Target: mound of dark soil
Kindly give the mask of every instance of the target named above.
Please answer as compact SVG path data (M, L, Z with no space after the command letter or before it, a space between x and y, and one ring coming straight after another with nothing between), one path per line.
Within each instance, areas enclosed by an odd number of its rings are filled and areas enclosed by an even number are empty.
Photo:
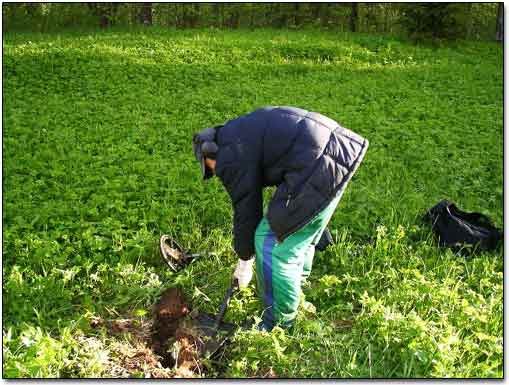
M186 368L190 370L194 370L198 368L198 353L196 339L191 333L186 332L183 319L190 311L183 294L181 290L174 288L169 288L163 292L159 300L154 307L154 322L152 344L152 348L156 354L162 357L162 365L166 367L174 366L178 368ZM169 350L173 347L173 355Z
M204 346L201 337L186 300L181 290L176 288L170 288L165 290L153 308L153 320L142 320L128 317L110 320L95 318L91 319L90 324L93 328L105 328L110 336L128 335L130 339L119 341L113 349L117 358L112 365L112 372L121 377L136 375L141 371L147 376L163 378L180 377L194 377L203 371L199 358Z

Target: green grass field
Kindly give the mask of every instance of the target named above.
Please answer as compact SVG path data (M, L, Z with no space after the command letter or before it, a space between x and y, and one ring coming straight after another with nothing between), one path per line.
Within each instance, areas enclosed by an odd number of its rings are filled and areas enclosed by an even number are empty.
M91 325L91 319L129 319L139 326L151 319L151 307L165 287L182 286L195 309L216 313L237 261L231 246L231 203L219 180L203 184L190 146L193 132L267 105L292 105L323 113L370 140L370 146L364 162L350 184L329 226L338 243L316 257L309 285L304 288L306 299L316 305L316 313L301 311L294 330L268 333L249 331L237 333L219 362L206 362L206 377L503 377L503 252L486 253L467 258L439 248L420 216L443 197L455 201L463 210L487 213L500 228L503 224L503 51L496 43L462 42L435 47L420 46L387 37L319 32L186 30L170 31L151 29L139 32L35 34L4 34L3 49L3 377L71 377L146 376L146 369L121 371L123 352L136 348L136 338L129 333L114 335ZM216 253L175 274L169 271L158 256L157 241L162 233L172 234L190 251ZM260 313L254 282L232 301L226 319L236 323Z

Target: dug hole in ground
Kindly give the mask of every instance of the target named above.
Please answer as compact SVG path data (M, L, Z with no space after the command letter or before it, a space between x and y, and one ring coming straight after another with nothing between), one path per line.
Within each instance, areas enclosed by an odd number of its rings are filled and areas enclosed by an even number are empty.
M110 374L120 377L138 376L142 374L146 377L161 378L184 377L194 377L203 374L205 370L201 361L204 344L183 293L179 288L168 288L163 292L153 308L153 321L144 323L129 319L120 319L109 321L95 318L90 325L95 328L105 328L108 334L117 336L128 333L132 343L118 343L116 363L111 363Z

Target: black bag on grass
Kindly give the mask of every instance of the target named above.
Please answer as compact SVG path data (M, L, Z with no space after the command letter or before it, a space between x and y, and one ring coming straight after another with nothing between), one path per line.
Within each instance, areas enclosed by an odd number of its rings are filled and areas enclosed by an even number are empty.
M332 236L328 228L326 227L322 234L322 235L319 241L315 246L317 250L322 252L325 251L328 246L334 243Z
M492 250L496 248L503 237L501 231L493 226L492 222L489 217L480 213L473 212L473 213L464 212L457 208L455 204L446 200L442 200L425 214L424 219L431 222L432 229L439 239L439 246L465 250L470 248L482 250Z

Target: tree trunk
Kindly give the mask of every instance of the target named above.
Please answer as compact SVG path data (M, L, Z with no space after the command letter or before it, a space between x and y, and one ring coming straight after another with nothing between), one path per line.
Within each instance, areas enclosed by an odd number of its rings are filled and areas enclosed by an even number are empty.
M325 12L323 20L323 25L328 26L330 22L333 3L326 3Z
M254 18L255 8L256 4L251 4L250 11L250 21L249 26L250 24L250 29L253 29L254 27Z
M90 3L86 2L87 5L94 15L99 17L99 26L102 28L107 28L109 25L109 18L110 4Z
M187 3L182 3L180 6L181 10L180 21L180 27L185 28L187 27L188 21Z
M166 13L166 27L170 27L172 23L171 20L171 11L170 4L166 4L166 9L165 7Z
M352 3L351 7L350 24L350 28L351 32L356 32L357 28L358 16L358 3Z
M318 19L319 19L321 11L321 3L313 3L313 8L314 6L313 13L313 17L315 21Z
M140 3L141 7L141 9L139 15L139 22L144 25L147 26L151 26L152 24L152 3Z
M134 25L133 26L137 24L137 9L136 4L129 4L129 9L130 25ZM89 4L91 3L86 3Z
M27 13L31 16L29 17L34 17L38 12L39 7L40 9L40 4L36 3L24 3L26 7L27 11Z
M497 25L496 36L496 40L499 41L503 42L504 38L504 5L503 1L498 3L497 18Z
M465 37L466 39L470 39L472 34L473 24L473 6L472 8L473 3L468 3L466 4L465 5L466 9L465 13L466 13L467 20L465 24Z
M177 3L173 3L173 14L174 24L175 28L179 28L180 22L180 20L179 7Z
M276 11L273 13L277 15L276 16L273 20L273 26L277 28L281 28L284 24L284 17L283 12L284 14L284 8L282 12L282 9L285 3L275 3L276 7Z
M239 26L239 21L240 17L239 10L238 8L240 3L232 3L229 5L230 9L230 13L229 24L230 28L238 28Z
M117 20L118 10L118 9L121 4L122 3L115 2L117 3L111 3L110 8L110 25L114 25Z
M215 27L219 27L220 23L220 4L218 3L213 3L214 17L214 21Z
M279 24L280 28L287 27L288 25L288 19L287 4L281 4L279 19L280 18Z
M272 14L273 4L274 3L268 3L270 4L268 8L265 4L265 21L264 26L266 26L270 24L270 18Z
M300 19L299 15L300 11L300 3L296 2L295 4L294 2L294 25L297 26L300 24Z
M200 17L200 4L198 4L194 3L192 9L192 27L195 28L197 27Z
M221 15L221 27L224 27L225 23L224 5L224 3L221 3L220 7Z
M229 4L228 7L228 19L227 24L230 29L233 29L234 16L233 13L232 9L231 9L234 4Z
M384 33L390 32L389 31L389 15L391 4L385 4L384 9Z

